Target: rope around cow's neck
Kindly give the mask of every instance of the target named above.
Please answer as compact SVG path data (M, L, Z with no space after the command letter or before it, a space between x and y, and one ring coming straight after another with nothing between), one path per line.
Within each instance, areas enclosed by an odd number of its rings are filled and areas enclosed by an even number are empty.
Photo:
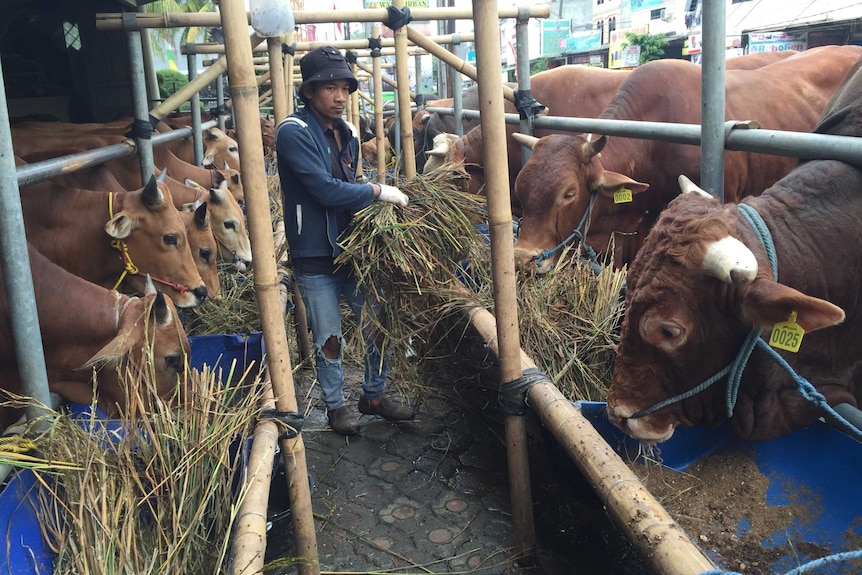
M580 221L571 234L553 248L544 250L531 258L538 269L544 261L552 258L555 254L572 241L576 240L582 244L582 248L585 254L590 266L597 275L602 270L598 264L595 250L583 242L585 235L581 230L588 222L598 192L594 190L591 194L590 200L586 210Z
M641 418L667 406L691 397L703 391L727 375L728 379L726 394L726 411L728 419L733 416L742 375L755 346L766 352L770 356L791 376L803 397L825 411L853 437L862 442L862 431L855 427L829 405L824 396L806 379L798 375L786 361L761 338L761 328L755 328L750 331L733 361L711 377L692 389L659 402L630 416L629 419ZM738 208L750 226L757 234L766 249L775 282L778 278L777 256L771 234L768 228L755 208L746 204L738 204Z
M129 253L127 243L119 239L114 239L109 243L112 247L120 252L124 264L124 268L117 281L114 285L112 289L117 290L128 274L137 275L144 275L132 261ZM154 277L150 276L151 281L173 288L181 294L190 291L187 286L170 282ZM114 217L113 208L113 200L114 192L108 192L109 221Z

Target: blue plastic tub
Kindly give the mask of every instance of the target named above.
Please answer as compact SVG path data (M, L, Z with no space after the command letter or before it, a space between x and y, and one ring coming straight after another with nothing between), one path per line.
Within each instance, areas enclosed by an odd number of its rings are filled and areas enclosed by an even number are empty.
M716 429L701 427L677 428L669 441L660 444L662 465L681 473L701 458L722 451L744 450L750 454L760 473L770 479L765 499L767 507L794 505L807 507L817 511L802 517L795 517L787 528L775 532L760 543L766 549L787 549L790 542L796 547L795 551L784 555L769 565L769 574L784 574L812 560L800 546L801 542L818 547L822 555L858 551L862 540L862 500L859 496L859 484L862 473L862 444L827 424L818 421L808 427L771 441L743 442L735 439L726 425ZM638 443L627 437L609 422L605 402L578 402L579 409L610 445L627 461L639 461ZM841 575L859 572L857 561L831 563L813 571L819 575ZM750 531L750 526L744 517L739 523L737 535ZM720 557L711 557L713 561L722 562Z
M193 336L189 337L191 356L189 362L189 366L200 371L206 366L217 373L220 369L224 377L232 373L231 379L237 379L249 368L256 372L262 368L264 356L264 344L261 332L254 332L250 334L217 334Z

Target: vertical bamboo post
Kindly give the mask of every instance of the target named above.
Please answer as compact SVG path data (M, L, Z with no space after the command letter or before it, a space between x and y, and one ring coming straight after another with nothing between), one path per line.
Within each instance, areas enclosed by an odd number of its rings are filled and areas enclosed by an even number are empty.
M478 0L473 4L479 92L483 135L483 148L491 241L493 291L497 321L497 338L499 342L501 373L501 387L522 377L513 247L511 202L506 164L497 160L507 156L502 83L499 71L501 67L497 5L495 0ZM535 538L525 421L524 415L506 415L506 438L515 541L520 555L533 560L535 553Z
M284 55L284 78L287 96L287 104L286 115L291 115L294 111L294 60L293 51ZM294 32L289 32L285 37L285 42L288 46L295 47Z
M377 179L379 183L386 183L386 165L385 158L386 152L383 113L382 80L382 70L379 52L376 56L372 50L372 55L373 69L372 74L374 103L375 125L375 134L377 146ZM372 28L371 38L380 40L381 29L379 24L375 24Z
M293 112L293 88L292 84L293 72L293 57L289 54L282 56L281 43L276 39L269 39L268 41L275 40L278 45L277 51L273 46L270 46L270 69L273 94L280 93L278 98L274 97L274 118L276 126ZM313 366L312 344L310 339L307 318L307 311L298 287L295 282L292 287L293 311L301 366ZM292 44L293 31L287 35ZM282 86L282 89L277 90L276 85Z
M400 124L401 158L405 177L409 179L416 175L415 148L413 140L409 75L409 63L407 31L406 25L394 31L396 63L396 80L401 89L397 89L398 109ZM393 0L392 5L401 10L405 5L405 0Z
M238 143L243 152L241 156L241 171L246 197L250 235L255 263L255 290L261 314L263 332L267 347L267 362L277 409L286 412L297 412L289 353L280 304L263 154L263 146L259 120L260 112L257 104L258 86L254 76L251 45L247 40L248 17L241 0L223 0L220 4L222 25L224 30L231 98L233 104ZM298 568L300 575L317 575L320 571L303 439L301 433L283 440L281 444L288 482L288 489L296 537L296 551L300 561ZM233 573L247 575L261 572L264 561L266 518L265 508L263 513L245 513L240 516L232 550ZM261 40L255 36L256 46Z

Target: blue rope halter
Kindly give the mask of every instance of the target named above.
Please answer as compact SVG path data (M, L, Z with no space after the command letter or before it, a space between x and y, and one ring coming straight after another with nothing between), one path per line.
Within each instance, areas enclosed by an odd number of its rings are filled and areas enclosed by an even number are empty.
M862 432L834 410L826 401L825 397L816 390L812 384L797 374L787 362L761 338L761 328L755 328L750 331L737 355L731 363L694 388L657 403L630 416L629 419L641 418L667 406L691 397L703 391L727 375L728 379L726 398L726 411L728 419L732 417L736 402L743 371L755 346L766 352L783 368L790 374L803 397L825 411L833 418L853 437L862 442ZM771 233L760 215L751 205L741 203L737 206L749 225L758 235L766 250L772 269L774 280L778 281L777 257Z
M532 258L536 263L536 268L540 267L543 262L551 258L564 247L572 241L575 240L582 243L582 248L588 261L594 272L598 274L602 270L598 264L595 250L589 246L583 243L585 232L581 232L581 230L589 220L590 215L597 195L597 191L592 191L587 209L578 224L570 235L553 248L544 250Z

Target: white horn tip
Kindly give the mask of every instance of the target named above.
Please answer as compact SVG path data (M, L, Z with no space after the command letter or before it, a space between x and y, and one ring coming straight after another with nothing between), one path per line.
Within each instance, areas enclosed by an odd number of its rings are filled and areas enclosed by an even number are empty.
M703 269L705 273L725 283L738 286L747 284L754 280L757 274L758 268L757 260L749 248L736 238L728 236L718 241L714 242L708 247L703 263Z

